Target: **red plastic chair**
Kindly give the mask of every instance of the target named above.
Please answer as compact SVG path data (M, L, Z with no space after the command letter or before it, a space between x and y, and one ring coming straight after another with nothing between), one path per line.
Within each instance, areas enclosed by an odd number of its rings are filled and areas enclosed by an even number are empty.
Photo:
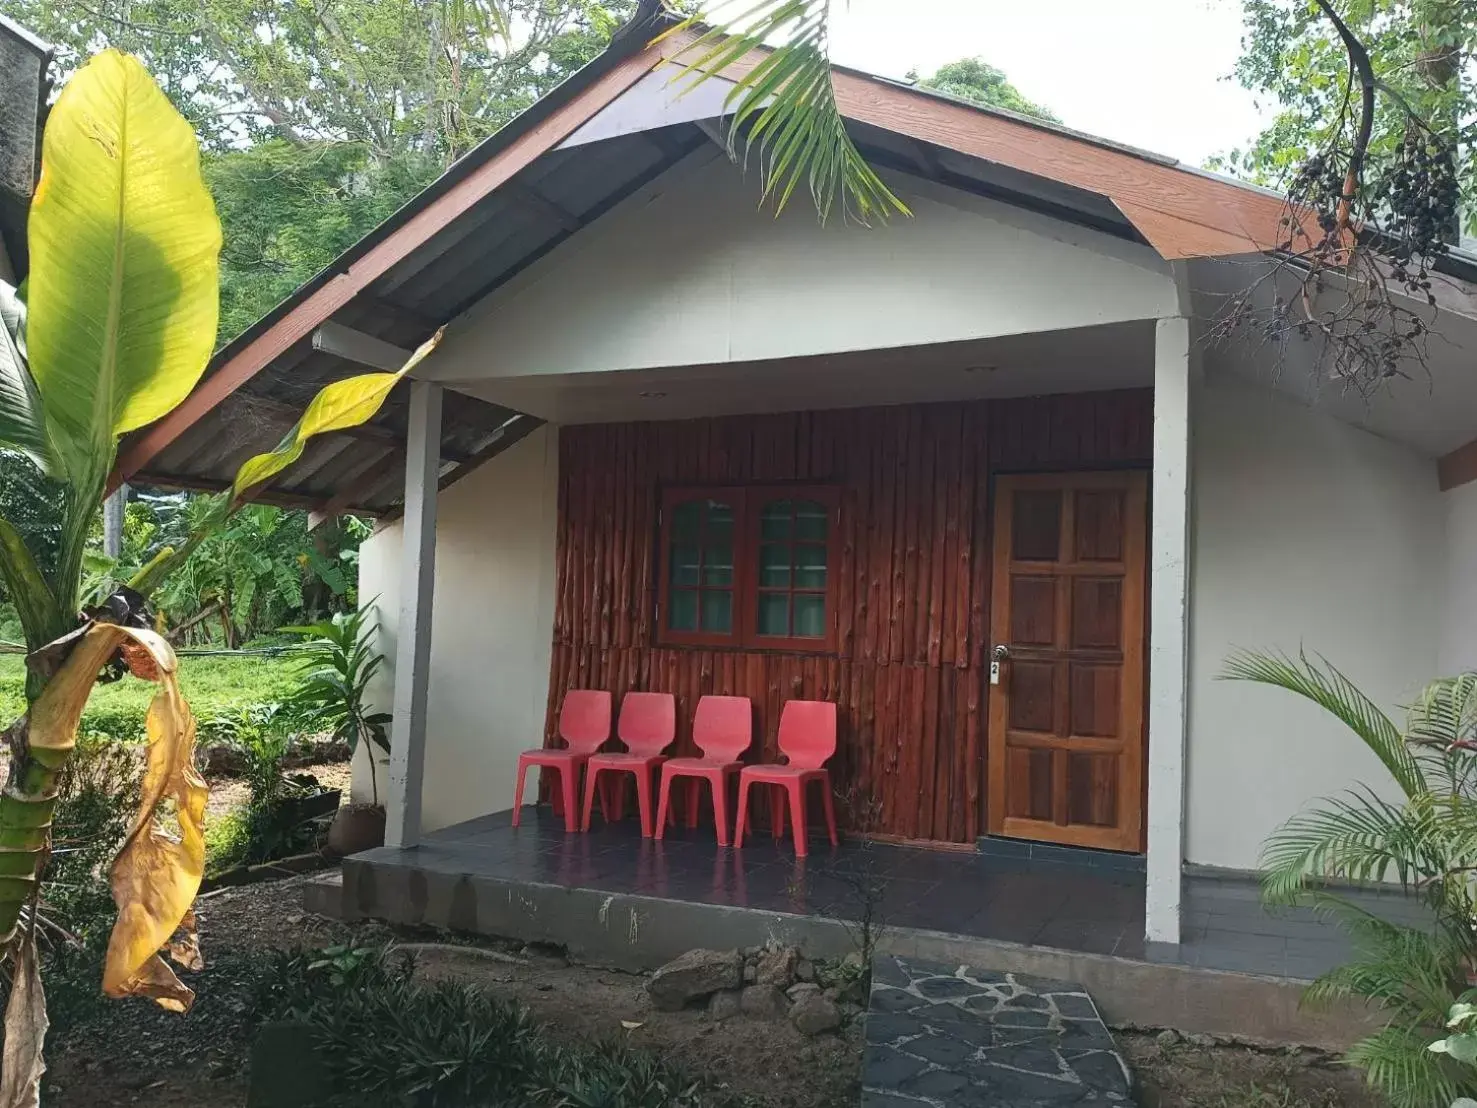
M772 785L783 789L787 795L797 858L808 854L804 793L807 785L818 781L822 786L824 813L832 847L838 844L829 773L823 765L835 753L837 738L836 705L830 701L787 701L782 711L778 735L779 750L787 759L786 764L745 766L741 771L738 818L735 845L741 848L747 827L749 787L755 783ZM776 837L784 832L784 806L776 805L774 820Z
M660 795L655 837L662 840L667 823L671 788L675 778L689 779L687 814L689 828L697 828L702 781L707 780L711 790L718 846L729 846L728 815L729 780L742 769L740 757L751 745L753 713L751 701L746 697L708 695L700 698L694 717L693 730L694 742L704 754L701 758L675 758L662 763Z
M559 774L563 813L567 832L578 831L578 779L580 771L610 736L612 713L612 697L608 691L590 690L570 690L565 695L559 719L559 733L567 745L563 748L532 750L519 754L512 827L519 826L527 769L535 767L553 769Z
M675 699L670 693L630 692L623 698L618 723L618 734L628 752L597 754L589 760L586 773L582 828L589 831L597 782L600 773L607 771L632 773L635 777L643 838L652 837L652 773L665 759L662 753L675 739L676 727Z

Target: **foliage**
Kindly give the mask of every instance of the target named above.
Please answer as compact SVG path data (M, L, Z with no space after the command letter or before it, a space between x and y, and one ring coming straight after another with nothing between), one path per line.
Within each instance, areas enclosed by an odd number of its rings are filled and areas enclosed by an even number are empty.
M141 56L206 145L203 169L226 232L221 264L221 340L235 337L371 230L457 158L600 52L632 8L631 0L456 0L393 4L344 0L330 6L239 0L6 0L7 11L59 47L58 67L64 74L101 46L115 46Z
M1477 1065L1477 1002L1477 992L1468 991L1448 1012L1446 1027L1447 1035L1430 1044L1428 1048L1433 1053L1444 1054L1465 1065Z
M281 703L294 688L293 667L286 657L259 656L255 657L204 657L187 659L181 667L180 683L187 700L196 708L202 743L230 740L217 730L219 723L259 704ZM82 717L81 731L86 736L134 742L142 739L144 718L152 695L150 688L141 682L127 680L97 686ZM21 655L0 655L0 717L13 718L25 708L25 664Z
M1000 108L1051 122L1060 122L1057 116L1048 109L1027 99L1009 81L1004 72L976 57L964 59L944 65L930 77L918 79L916 73L909 76L917 80L918 87L939 92L986 107Z
M140 798L142 765L136 751L97 737L84 737L67 769L62 773L51 855L47 867L43 909L61 925L86 944L105 937L115 911L107 881L108 869L126 837Z
M221 643L229 649L268 633L292 616L311 616L328 605L342 605L353 586L342 559L344 528L333 528L320 536L308 531L306 513L250 503L238 511L222 526L212 531L154 594L156 612L164 616L167 626L188 629L185 633L198 642L218 628ZM182 500L172 517L160 521L159 545L182 545L189 535L203 528L214 505L211 498L197 497Z
M286 775L283 771L283 761L288 751L290 737L283 729L267 726L244 746L247 757L247 782L251 797L244 813L240 862L255 864L303 852L312 846L315 838L313 828L296 817L291 806L294 800L319 792L319 782L309 774Z
M339 1087L356 1103L372 1105L416 1104L429 1108L474 1104L488 1108L737 1108L743 1103L653 1056L618 1043L561 1045L521 1006L460 982L413 983L410 957L389 948L336 947L316 952L277 953L275 963L260 977L252 1013L257 1020L299 1020L311 1029Z
M683 78L689 86L698 84L768 44L774 44L751 70L727 74L735 82L725 101L733 111L729 133L730 148L741 139L750 152L758 154L766 198L781 210L803 182L824 222L839 200L845 216L864 224L908 211L861 155L844 125L832 86L829 53L830 0L719 0L670 28L668 38L697 30L696 40L684 58Z
M372 711L367 697L369 685L384 663L386 657L374 648L377 627L371 622L372 609L365 608L310 625L283 629L306 639L295 651L298 683L286 704L306 724L327 732L348 745L352 755L363 740L387 755L390 750L388 727L392 717L387 713ZM378 805L376 754L372 748L369 755L373 802Z
M1288 820L1263 847L1264 896L1272 904L1307 903L1320 909L1347 930L1356 945L1356 958L1315 981L1307 995L1312 1002L1359 997L1381 1008L1386 1025L1350 1050L1349 1058L1399 1108L1429 1108L1477 1092L1477 1073L1426 1049L1447 1021L1449 1009L1465 991L1470 957L1477 944L1477 890L1469 879L1477 860L1477 673L1434 681L1411 709L1403 731L1336 669L1326 662L1242 653L1229 660L1226 676L1287 689L1316 703L1342 722L1387 768L1399 799L1365 786L1328 799ZM1367 883L1393 880L1429 911L1430 928L1400 926L1377 916L1339 893L1339 883Z
M1462 77L1463 66L1477 48L1477 3L1472 0L1342 0L1336 10L1366 45L1379 85L1389 93L1379 100L1370 145L1371 157L1382 165L1397 165L1411 132L1411 114L1440 131L1452 135L1466 155L1456 159L1468 225L1477 232L1477 161L1469 155L1477 141L1477 86ZM1331 121L1341 120L1340 105L1347 98L1349 85L1344 47L1335 28L1309 0L1244 0L1245 34L1236 76L1244 87L1273 97L1281 108L1271 124L1248 148L1231 151L1216 164L1261 183L1285 188L1296 177L1310 154L1328 145Z

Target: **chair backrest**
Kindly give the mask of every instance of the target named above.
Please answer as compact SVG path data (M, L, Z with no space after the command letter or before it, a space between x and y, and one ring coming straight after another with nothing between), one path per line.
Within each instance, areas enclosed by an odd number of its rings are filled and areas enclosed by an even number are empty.
M751 744L753 729L753 713L751 701L748 697L705 695L700 698L695 712L693 726L693 740L706 759L725 762L736 762Z
M676 739L676 714L675 699L671 693L627 692L622 701L618 723L618 735L630 753L646 757L657 756Z
M612 697L610 692L602 690L575 690L566 691L560 714L559 732L570 750L580 755L593 755L610 736L612 716Z
M778 744L780 752L785 755L790 765L804 769L819 769L835 752L837 740L836 706L834 702L791 700L784 705L779 725Z

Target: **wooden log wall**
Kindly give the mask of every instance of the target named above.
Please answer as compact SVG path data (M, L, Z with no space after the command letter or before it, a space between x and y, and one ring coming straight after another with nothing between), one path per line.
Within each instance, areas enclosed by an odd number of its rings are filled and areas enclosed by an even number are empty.
M757 708L756 742L749 757L774 761L780 706L789 698L835 699L840 707L838 755L831 763L838 791L854 799L843 819L855 828L911 840L971 843L984 828L986 692L990 590L990 478L993 473L1143 466L1151 460L1152 395L1147 389L1005 400L562 428L554 644L546 738L552 742L563 692L571 688L608 688L618 698L629 690L671 691L678 697L679 740L672 754L694 755L689 728L697 699L708 693L750 696ZM830 655L661 647L654 644L660 489L665 486L787 482L834 483L841 491L836 653Z

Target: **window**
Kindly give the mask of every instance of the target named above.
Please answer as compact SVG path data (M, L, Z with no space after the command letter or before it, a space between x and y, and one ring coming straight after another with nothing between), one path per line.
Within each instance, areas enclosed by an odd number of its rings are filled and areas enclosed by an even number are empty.
M775 486L668 489L663 498L661 546L662 566L658 640L664 643L823 651L833 647L835 569L832 563L837 497L833 488Z

